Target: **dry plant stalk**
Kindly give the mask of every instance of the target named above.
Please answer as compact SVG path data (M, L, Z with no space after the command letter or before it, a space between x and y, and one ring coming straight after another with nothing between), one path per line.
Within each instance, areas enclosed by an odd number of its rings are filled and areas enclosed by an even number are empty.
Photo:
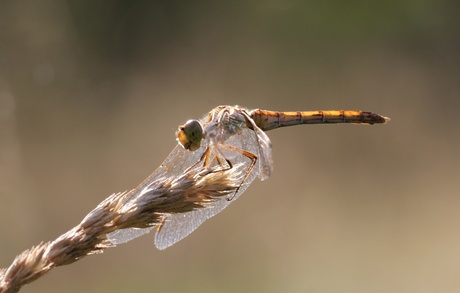
M117 193L110 196L102 202L83 219L81 223L53 241L37 245L23 252L17 256L9 267L0 270L0 293L13 292L18 292L21 287L39 278L55 267L70 264L88 255L102 253L105 249L116 246L108 240L106 235L119 229L130 228L143 228L155 226L159 227L165 215L169 214L189 212L194 209L203 208L217 198L227 195L235 191L238 186L234 183L240 181L241 175L241 168L236 166L228 170L206 169L199 167L188 170L179 176L174 178L161 177L150 185L148 191L139 196L132 190L128 192Z

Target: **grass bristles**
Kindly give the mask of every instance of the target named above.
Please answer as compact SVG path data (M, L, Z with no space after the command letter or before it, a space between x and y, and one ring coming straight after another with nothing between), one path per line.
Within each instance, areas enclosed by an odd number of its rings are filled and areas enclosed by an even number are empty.
M184 213L196 209L203 208L217 198L228 195L235 191L241 179L242 167L236 164L233 168L225 170L194 168L172 178L168 177L159 178L141 190L135 189L127 192L117 193L110 196L102 202L83 219L81 223L53 241L39 244L19 254L8 268L0 269L0 293L13 292L18 292L21 287L39 278L55 267L70 264L88 255L102 253L105 249L116 246L107 239L107 234L124 228L146 228L160 225L165 215L175 213Z

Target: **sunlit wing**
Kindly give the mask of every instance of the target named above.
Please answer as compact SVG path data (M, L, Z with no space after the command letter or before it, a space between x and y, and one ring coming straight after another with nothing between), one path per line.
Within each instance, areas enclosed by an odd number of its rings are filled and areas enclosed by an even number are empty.
M271 175L273 171L273 164L272 151L271 142L268 136L261 130L256 126L255 131L257 135L259 151L259 164L260 172L259 177L261 181L268 179Z
M259 177L262 181L268 179L273 171L273 163L271 142L269 138L264 131L260 129L247 113L245 116L249 121L254 129L253 134L257 136L258 156L259 169L260 171Z
M120 244L125 243L131 240L139 237L149 233L152 230L156 228L157 227L150 227L148 228L134 228L120 229L108 234L107 237L109 241L116 245Z
M155 181L162 177L177 177L199 160L206 147L204 142L204 145L194 152L189 152L179 145L175 147L162 164L147 178L140 184L136 188L132 193L132 200L134 200L141 195L142 191L149 188L150 185L155 184ZM107 234L107 239L112 243L116 245L128 242L133 239L145 235L151 231L156 227L150 227L148 228L130 228L117 230L111 233Z
M162 227L155 235L155 244L158 249L164 249L174 244L187 236L197 228L205 221L222 211L245 191L260 172L257 164L253 169L251 173L231 201L227 201L227 197L221 197L208 204L206 208L197 209L187 213L167 215L166 220ZM244 128L241 134L234 136L227 141L227 143L236 147L244 149L259 156L258 151L259 150L257 137L252 129ZM251 160L242 155L237 155L232 161L234 168L241 164L242 172L246 172ZM237 185L241 184L238 181Z

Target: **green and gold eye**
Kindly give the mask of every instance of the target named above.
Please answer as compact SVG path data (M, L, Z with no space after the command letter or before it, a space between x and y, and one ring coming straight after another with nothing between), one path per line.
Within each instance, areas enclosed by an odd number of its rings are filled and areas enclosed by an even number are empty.
M181 145L186 149L190 151L197 150L200 146L201 141L203 137L203 129L200 122L197 120L189 120L183 125L179 126L179 129L177 133L177 138Z

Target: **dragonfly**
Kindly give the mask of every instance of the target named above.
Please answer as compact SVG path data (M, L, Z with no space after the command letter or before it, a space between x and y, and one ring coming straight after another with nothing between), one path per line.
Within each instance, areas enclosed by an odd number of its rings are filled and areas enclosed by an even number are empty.
M242 194L257 176L263 181L269 178L273 170L273 162L271 141L265 132L277 128L305 124L349 123L360 124L382 124L391 119L372 112L349 110L331 110L283 112L257 109L250 110L237 106L221 105L212 110L200 120L189 120L178 128L176 133L178 144L167 157L157 170L132 191L132 197L142 196L143 192L160 177L174 178L195 167L206 169L215 168L222 170L228 170L237 166L244 166L243 174L235 183L237 187L233 193L225 197L217 197L203 208L195 209L187 212L165 214L162 224L146 228L132 228L120 229L108 234L107 238L111 243L116 245L124 243L148 233L156 229L154 244L160 251L176 243L186 237L208 219L219 213Z

